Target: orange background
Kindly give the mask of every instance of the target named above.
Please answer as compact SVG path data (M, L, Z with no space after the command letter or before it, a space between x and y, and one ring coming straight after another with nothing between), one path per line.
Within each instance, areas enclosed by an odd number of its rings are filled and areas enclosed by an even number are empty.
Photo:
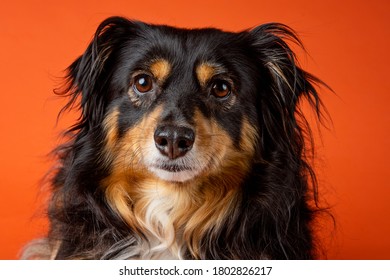
M52 163L46 155L59 142L58 133L71 124L72 116L65 117L56 127L56 115L65 101L55 97L51 90L57 86L63 71L86 47L100 21L111 15L119 15L154 23L161 23L183 27L200 27L211 26L233 31L237 31L271 21L286 23L298 31L309 53L305 56L300 55L302 65L325 81L333 88L337 95L322 89L323 99L332 117L334 125L328 130L322 130L322 140L318 144L318 165L322 193L330 205L337 222L336 228L332 229L329 225L322 229L322 237L329 259L390 259L390 227L389 144L390 62L389 56L390 44L390 2L386 0L328 0L324 1L286 0L192 1L188 4L184 1L112 1L82 1L78 0L56 1L28 1L14 0L0 2L0 87L1 91L0 120L0 259L14 259L25 242L43 233L47 222L40 215L42 199L40 192L40 180Z

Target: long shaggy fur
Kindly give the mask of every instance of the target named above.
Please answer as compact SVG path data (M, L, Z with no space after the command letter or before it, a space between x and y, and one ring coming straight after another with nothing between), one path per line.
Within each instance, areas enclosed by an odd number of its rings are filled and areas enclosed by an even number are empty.
M52 195L48 211L50 226L47 238L31 244L25 252L24 258L94 259L311 259L316 257L316 244L312 230L315 214L319 211L316 176L309 162L312 144L310 129L300 108L301 100L306 99L320 119L322 104L315 88L321 81L300 68L288 43L301 44L295 33L287 26L276 23L265 24L248 31L229 33L214 29L187 30L145 24L114 16L102 22L86 51L69 67L65 86L56 93L69 97L69 102L62 111L75 108L80 109L80 119L66 133L69 140L55 151L59 164L52 177ZM143 165L153 146L146 146L160 121L168 122L167 112L194 128L198 150L188 152L189 156L196 152L201 154L197 160L211 162L208 169L190 179L161 179ZM130 63L146 58L151 61L159 93L150 97L137 96L131 89L131 75L140 70ZM225 68L229 69L223 78L231 83L231 94L225 100L212 97L196 97L184 94L207 91L209 74L214 71L218 79ZM196 65L205 61L213 61L192 72L183 64ZM179 163L183 165L194 164L186 155ZM163 94L172 94L171 99L164 99ZM183 87L179 79L188 79Z

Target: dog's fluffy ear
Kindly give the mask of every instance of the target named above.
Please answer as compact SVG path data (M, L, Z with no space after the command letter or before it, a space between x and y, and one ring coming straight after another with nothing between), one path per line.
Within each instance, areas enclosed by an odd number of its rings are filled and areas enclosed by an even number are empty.
M279 95L280 101L286 104L296 105L299 98L302 94L311 99L314 103L318 102L316 93L313 84L319 83L319 80L303 70L297 64L297 60L295 55L288 43L292 43L303 49L303 45L294 31L287 26L279 23L269 23L257 27L250 31L253 39L253 44L264 65L268 70L272 77Z
M62 95L69 96L70 100L62 111L78 106L81 111L79 126L74 129L88 129L100 123L104 113L105 104L109 98L109 94L107 87L113 70L114 56L115 51L135 34L139 23L130 21L124 18L118 17L111 17L102 22L97 29L93 39L84 53L67 68L66 87L56 93Z
M299 101L304 97L312 106L318 117L321 115L321 101L317 93L315 86L318 84L324 84L320 80L303 70L297 64L296 57L288 43L296 44L299 47L303 48L302 44L294 31L287 26L277 23L269 23L257 27L249 31L249 35L251 36L252 46L255 50L257 62L261 64L262 69L265 69L266 77L261 77L265 88L261 98L262 115L261 119L267 130L272 142L279 146L281 145L288 146L291 139L296 139L302 129L310 129L307 127L301 127L308 125L299 107ZM296 119L300 116L300 120Z

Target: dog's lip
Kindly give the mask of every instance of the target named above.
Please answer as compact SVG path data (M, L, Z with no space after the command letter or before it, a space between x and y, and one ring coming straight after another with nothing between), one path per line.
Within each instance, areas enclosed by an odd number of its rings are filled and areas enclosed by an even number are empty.
M177 173L175 172L190 171L194 169L188 166L177 164L158 164L153 166L155 167L155 168L163 170L170 172Z

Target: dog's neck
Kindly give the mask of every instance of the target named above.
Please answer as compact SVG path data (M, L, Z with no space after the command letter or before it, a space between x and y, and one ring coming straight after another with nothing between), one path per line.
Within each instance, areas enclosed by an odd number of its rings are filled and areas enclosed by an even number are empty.
M131 251L135 253L133 257L143 259L182 259L187 250L196 258L201 258L199 249L202 237L220 229L226 219L236 207L239 197L239 184L224 185L223 181L217 178L186 183L171 183L148 177L134 183L131 187L129 183L123 181L112 183L107 187L106 195L111 207L116 211L139 238L131 247Z

